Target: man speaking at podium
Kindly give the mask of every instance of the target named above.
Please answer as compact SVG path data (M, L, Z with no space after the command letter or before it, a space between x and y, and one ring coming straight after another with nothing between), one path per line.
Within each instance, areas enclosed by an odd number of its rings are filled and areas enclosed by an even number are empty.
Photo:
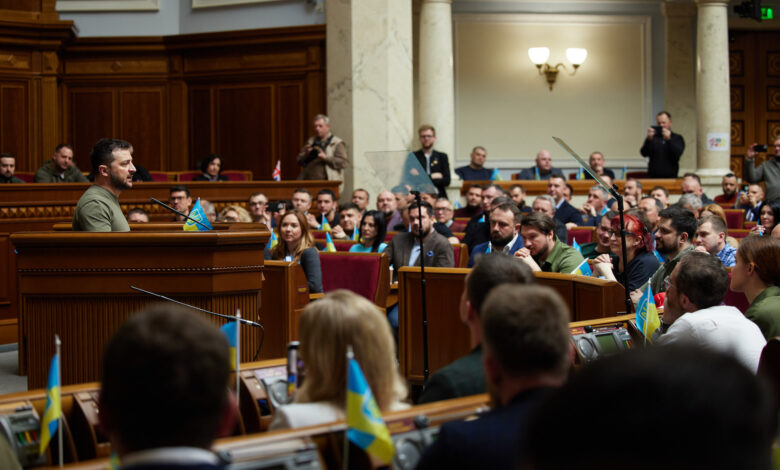
M133 148L131 144L122 140L104 138L98 141L93 148L90 157L95 177L94 183L82 196L77 204L72 223L73 231L114 232L130 231L129 226L119 205L118 198L122 191L132 187L132 179L136 169L132 162L132 156Z

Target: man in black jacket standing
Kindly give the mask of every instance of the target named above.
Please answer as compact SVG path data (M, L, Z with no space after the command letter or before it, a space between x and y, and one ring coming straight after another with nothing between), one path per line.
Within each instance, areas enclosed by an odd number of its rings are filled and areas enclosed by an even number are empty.
M414 153L414 154L423 170L429 175L433 183L437 187L439 197L446 197L446 188L450 183L450 168L447 154L434 150L433 146L436 140L435 128L427 123L419 127L418 133L422 148Z
M672 121L670 114L665 111L660 111L656 117L657 125L649 127L647 131L647 137L640 151L641 155L649 158L648 173L648 178L676 178L679 170L679 160L685 148L685 143L682 136L671 131Z

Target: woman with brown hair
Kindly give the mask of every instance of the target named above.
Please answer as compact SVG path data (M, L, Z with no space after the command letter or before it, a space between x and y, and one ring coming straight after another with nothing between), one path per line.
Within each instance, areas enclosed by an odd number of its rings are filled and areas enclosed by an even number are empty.
M280 220L278 228L279 240L276 246L271 250L265 252L265 259L291 261L297 261L302 267L306 275L310 293L319 293L323 292L322 283L322 278L319 255L312 235L309 231L308 224L302 212L298 211L291 211L284 214Z
M347 346L352 345L354 357L359 364L379 408L382 413L407 407L401 401L407 394L406 388L398 370L395 353L395 343L386 317L372 302L348 290L337 290L327 294L321 299L308 305L302 313L299 324L300 340L300 357L303 361L305 378L292 404L277 408L270 429L279 429L309 426L345 419L347 386Z
M594 261L594 274L599 273L607 279L623 282L620 274L625 270L627 274L627 285L623 286L631 292L644 286L660 266L659 261L652 252L652 238L646 227L638 217L630 214L624 214L624 219L626 234L627 260L622 260L622 248L620 232L620 216L613 217L611 221L610 240L610 249L613 255L618 257L614 266L608 254L599 255Z
M767 236L750 235L742 240L738 249L736 257L736 263L731 272L731 290L745 294L750 304L744 315L757 324L767 339L780 335L780 263L780 239Z

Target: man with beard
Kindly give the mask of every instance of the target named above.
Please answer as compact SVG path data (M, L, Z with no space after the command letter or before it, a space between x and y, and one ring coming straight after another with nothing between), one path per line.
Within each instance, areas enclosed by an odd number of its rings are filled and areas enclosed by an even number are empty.
M390 190L383 190L377 197L377 209L383 213L385 217L387 231L393 231L395 226L403 222L400 212L398 210L398 204L395 196Z
M498 197L502 197L506 195L503 189L497 184L492 183L487 185L483 188L481 196L482 213L474 216L470 219L465 229L465 235L462 241L468 247L470 253L476 245L483 243L489 240L490 234L487 218L494 199Z
M482 214L482 195L483 189L480 185L472 184L468 189L466 195L466 206L455 210L454 215L455 218L473 217Z
M534 212L523 217L521 224L521 234L524 241L525 247L515 252L514 256L524 262L534 271L565 273L572 273L584 260L581 254L575 249L557 239L555 235L555 223L551 218L541 212Z
M522 216L516 204L512 203L502 203L491 210L489 219L490 233L490 240L475 246L471 253L467 267L472 267L476 259L484 254L496 252L511 255L524 246L523 239L519 234L521 225Z
M728 173L722 177L722 187L723 193L714 198L715 203L725 206L736 207L738 194L738 183L736 175L733 173Z
M98 232L121 231L129 231L130 229L119 204L118 197L122 191L132 187L132 177L136 170L132 162L133 147L130 143L121 140L104 138L98 141L93 148L90 156L95 175L95 183L87 189L78 202L73 218L72 227L73 231L91 231Z

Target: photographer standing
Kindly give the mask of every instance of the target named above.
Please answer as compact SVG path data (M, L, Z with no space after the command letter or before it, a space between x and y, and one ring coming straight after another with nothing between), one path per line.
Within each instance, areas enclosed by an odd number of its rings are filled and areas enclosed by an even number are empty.
M774 141L773 145L775 154L774 159L767 155L767 160L757 168L755 168L755 157L761 151L767 152L766 146L759 146L756 142L748 148L745 158L744 171L744 179L751 183L758 183L763 180L766 185L766 201L772 201L776 199L780 199L780 135Z
M656 117L657 126L648 127L646 140L640 150L641 155L649 158L648 173L648 178L677 178L679 167L679 160L685 148L685 143L682 136L671 131L672 123L671 117L667 111L660 111Z
M313 121L314 136L310 137L298 155L297 161L304 168L297 179L312 180L341 180L342 184L339 188L340 192L343 188L343 169L347 166L348 159L345 142L331 133L331 127L327 116L319 113Z

